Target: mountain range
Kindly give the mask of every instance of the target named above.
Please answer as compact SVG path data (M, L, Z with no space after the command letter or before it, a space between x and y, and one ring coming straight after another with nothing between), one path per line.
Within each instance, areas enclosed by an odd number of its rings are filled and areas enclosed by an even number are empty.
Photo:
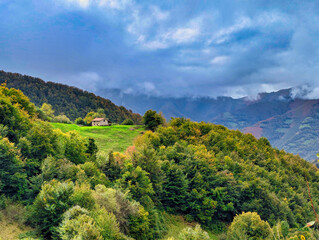
M178 98L150 96L143 94L136 94L124 93L117 89L102 89L97 94L110 99L117 104L122 105L138 113L143 114L146 110L151 109L162 112L164 116L168 119L172 117L182 117L189 118L194 121L205 121L223 125L231 129L238 129L245 133L252 133L256 138L267 137L273 146L291 153L298 154L309 161L314 161L319 150L319 99L304 99L300 97L293 97L292 89L286 89L275 92L267 93L260 93L255 99L245 98L236 99L229 97L219 97L215 98L203 97L198 98L188 97Z
M194 121L203 121L223 125L231 129L238 129L245 133L251 133L257 138L266 137L274 147L299 155L309 161L314 161L319 150L319 99L305 99L301 97L294 97L293 89L286 89L269 93L261 93L254 99L246 97L242 98L220 97L215 98L205 97L184 97L180 98L153 96L142 94L125 93L118 89L101 89L96 91L96 95L80 89L61 84L50 82L46 82L41 79L19 74L0 71L0 84L6 82L7 86L19 89L33 101L37 106L41 106L44 102L50 103L57 114L65 114L73 120L78 117L84 117L88 112L103 108L111 121L119 123L125 119L130 118L137 124L143 122L141 117L147 110L151 109L161 112L168 120L172 117L180 117L189 118Z

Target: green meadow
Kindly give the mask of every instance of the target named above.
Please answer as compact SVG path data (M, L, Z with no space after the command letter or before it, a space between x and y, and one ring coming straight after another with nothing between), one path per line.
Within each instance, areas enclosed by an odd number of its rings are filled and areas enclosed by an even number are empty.
M124 125L102 126L94 126L96 127L88 126L79 126L75 124L51 123L54 128L58 128L65 132L71 131L75 131L79 132L82 136L94 138L99 149L99 150L103 151L108 152L112 150L118 152L123 152L131 145L132 145L135 138L143 133L145 130L144 126L136 125Z

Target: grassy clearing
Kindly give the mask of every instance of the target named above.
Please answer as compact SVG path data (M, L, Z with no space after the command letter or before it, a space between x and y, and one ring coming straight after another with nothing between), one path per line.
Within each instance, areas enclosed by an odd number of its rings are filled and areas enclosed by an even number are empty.
M9 204L4 210L0 211L0 239L3 240L14 240L19 239L19 235L23 234L24 233L32 231L32 229L24 224L24 220L25 210L23 206L18 204Z
M65 132L74 130L79 132L79 134L85 137L89 137L94 138L99 149L99 150L107 152L111 150L118 152L123 152L132 144L134 139L141 134L145 130L143 126L129 125L98 126L93 127L89 126L85 126L81 127L75 124L51 123L54 128L58 128Z

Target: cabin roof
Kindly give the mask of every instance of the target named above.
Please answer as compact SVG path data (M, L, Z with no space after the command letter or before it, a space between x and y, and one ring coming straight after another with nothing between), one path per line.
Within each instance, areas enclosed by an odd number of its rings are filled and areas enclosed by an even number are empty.
M96 118L91 121L93 122L98 121L98 122L106 119L104 118Z

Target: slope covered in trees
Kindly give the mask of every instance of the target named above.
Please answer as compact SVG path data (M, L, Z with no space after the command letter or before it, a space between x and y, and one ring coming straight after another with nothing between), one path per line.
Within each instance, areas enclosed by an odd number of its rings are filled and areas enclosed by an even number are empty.
M84 118L89 112L93 112L99 109L103 109L107 117L113 122L120 123L126 119L132 119L136 125L141 123L141 115L136 114L122 106L117 106L107 99L95 95L86 91L81 90L77 88L61 84L50 82L46 82L41 79L15 73L8 73L0 70L0 84L6 82L8 87L10 87L21 90L36 106L40 107L43 103L47 103L51 104L56 115L65 114L72 120L74 120L79 117Z
M5 207L6 197L26 205L26 223L36 229L32 236L47 239L146 239L165 239L167 227L164 211L184 216L187 221L200 223L203 227L186 228L177 235L176 240L195 239L212 239L203 229L226 232L220 239L274 239L273 236L294 237L298 238L302 235L309 239L316 239L317 232L303 227L308 222L315 220L308 194L307 181L313 198L314 208L318 211L319 189L319 179L318 168L297 156L273 149L266 138L256 139L250 134L244 134L238 131L229 130L222 126L206 123L195 123L182 118L172 119L166 127L158 126L154 132L148 131L136 139L133 146L128 148L125 154L112 152L105 154L98 152L94 139L83 138L76 132L63 133L58 129L53 129L49 123L38 120L35 107L20 91L0 86L0 208Z
M223 125L231 129L238 129L246 133L251 133L258 138L262 136L268 138L273 146L295 154L299 154L303 158L309 161L315 160L317 151L319 147L319 137L317 133L319 128L319 99L308 99L302 98L302 95L295 97L292 89L284 89L277 92L265 93L259 94L255 99L245 98L236 99L229 97L219 97L215 98L203 97L195 98L191 97L175 98L171 97L151 96L133 93L124 93L119 90L105 89L99 89L97 94L110 99L117 104L120 104L142 114L149 109L151 109L162 112L167 119L174 117L184 117L189 118L195 121L205 121Z

